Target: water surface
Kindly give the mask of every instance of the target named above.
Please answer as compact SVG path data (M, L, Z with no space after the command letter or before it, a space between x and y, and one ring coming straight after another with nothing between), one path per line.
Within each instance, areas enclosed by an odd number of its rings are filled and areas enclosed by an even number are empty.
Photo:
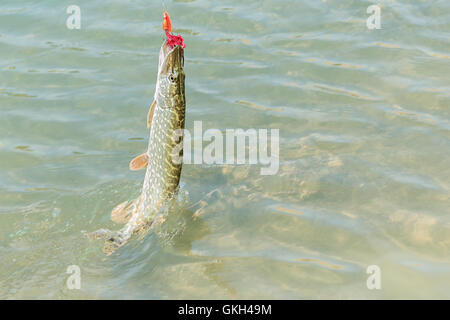
M109 219L110 210L120 202L138 196L145 172L129 172L128 162L147 148L146 114L154 94L159 48L162 42L161 22L163 6L161 2L140 0L80 1L82 23L80 31L66 28L66 9L73 1L2 0L0 10L0 298L114 299L219 298L315 299L330 298L347 299L450 298L450 215L449 206L450 110L450 1L382 0L381 30L368 30L366 8L377 1L341 0L253 1L166 1L176 33L184 35L187 109L186 127L192 131L194 121L201 120L204 128L280 128L280 167L277 175L261 176L259 166L184 165L182 177L184 199L164 224L142 240L135 240L108 258L103 255L101 242L87 241L82 233L102 228L117 228ZM367 290L367 266L378 265L382 273L382 290ZM78 265L81 270L81 290L69 290L66 285L68 265Z

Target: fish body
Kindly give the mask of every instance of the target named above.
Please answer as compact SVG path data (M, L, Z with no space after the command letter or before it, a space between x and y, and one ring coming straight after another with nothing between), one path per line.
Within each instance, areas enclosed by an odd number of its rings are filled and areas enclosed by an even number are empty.
M168 46L167 41L162 46L160 53L160 60L157 83L155 93L155 104L150 126L150 133L147 153L148 163L141 195L137 204L138 214L134 215L130 221L128 227L133 228L133 223L141 219L148 220L147 215L158 211L164 205L165 201L173 196L178 187L183 163L174 161L174 154L182 154L182 136L178 135L184 129L185 121L185 90L184 86L185 76L182 65L183 61L183 49L178 46L172 49Z
M146 152L132 160L130 164L130 169L135 170L147 167L141 194L137 199L119 204L111 213L112 220L119 223L126 223L124 227L118 231L113 232L103 229L91 235L95 237L106 238L104 252L108 255L123 245L134 233L145 233L149 228L155 216L167 202L174 196L178 189L182 166L182 149L183 131L185 123L185 76L183 68L184 62L184 48L179 45L172 47L166 39L160 49L158 72L154 101L148 115L147 124L150 128L148 148Z

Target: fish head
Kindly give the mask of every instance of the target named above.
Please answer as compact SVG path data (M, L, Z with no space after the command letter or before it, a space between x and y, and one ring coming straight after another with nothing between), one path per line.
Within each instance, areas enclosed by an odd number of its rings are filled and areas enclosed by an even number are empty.
M184 96L184 86L185 76L183 68L184 62L184 49L178 45L171 47L166 40L161 47L159 60L158 79L160 94L165 97Z

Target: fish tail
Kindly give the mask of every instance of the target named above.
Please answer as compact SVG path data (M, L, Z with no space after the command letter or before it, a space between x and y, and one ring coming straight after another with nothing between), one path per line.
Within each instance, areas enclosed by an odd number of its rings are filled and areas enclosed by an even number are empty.
M118 231L113 233L106 239L104 246L103 251L108 257L110 255L125 244L128 241L129 237L125 236L122 232Z
M112 254L115 251L126 243L129 238L123 232L119 231L112 231L108 229L100 229L94 232L84 234L86 238L94 240L105 240L104 248L103 249L104 253L108 256Z
M110 234L114 233L110 230L108 229L99 229L99 230L92 232L88 233L84 233L84 236L89 239L94 240L102 239L106 239L112 235Z

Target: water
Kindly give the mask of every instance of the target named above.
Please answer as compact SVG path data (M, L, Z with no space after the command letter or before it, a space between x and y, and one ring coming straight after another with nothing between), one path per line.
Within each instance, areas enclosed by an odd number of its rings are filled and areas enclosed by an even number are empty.
M184 199L171 211L166 222L143 239L135 239L109 258L102 254L102 243L85 239L82 233L103 228L119 228L108 217L114 205L138 195L145 172L129 172L128 162L147 148L146 114L153 98L159 49L162 42L161 22L163 6L159 1L76 1L81 8L81 30L68 30L66 9L73 1L2 0L0 12L0 298L126 299L181 298L332 298L345 299L450 298L449 122L450 110L450 1L387 0L380 2L382 30L368 30L366 7L378 1L209 1L205 0L165 1L177 34L183 34L186 44L187 129L193 129L193 121L202 120L204 128L280 128L280 167L277 175L260 176L260 166L185 165L182 175ZM378 265L381 270L381 290L369 290L366 285L368 265ZM69 265L79 265L81 272L81 290L69 290L66 284Z

